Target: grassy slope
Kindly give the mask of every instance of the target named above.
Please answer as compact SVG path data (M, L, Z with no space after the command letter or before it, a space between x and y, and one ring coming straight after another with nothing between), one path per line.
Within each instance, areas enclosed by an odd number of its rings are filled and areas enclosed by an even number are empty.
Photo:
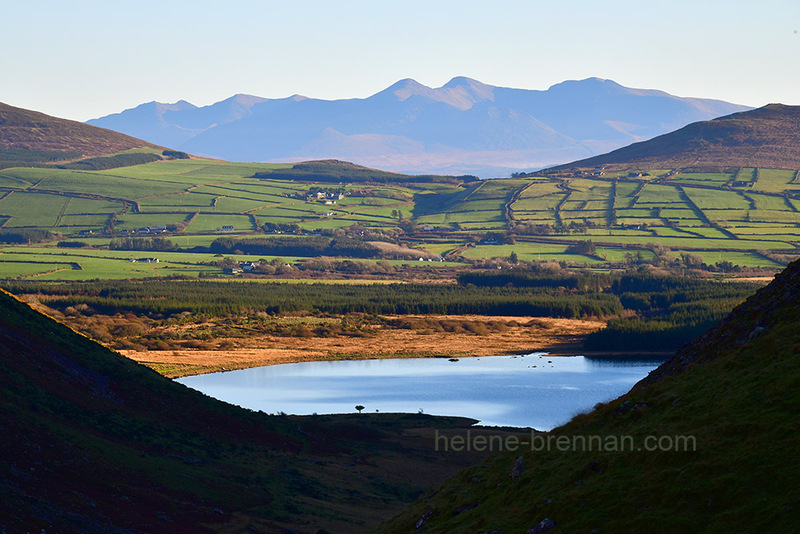
M77 153L86 156L102 156L137 148L157 148L152 144L126 135L74 121L52 117L45 114L0 103L0 150L7 149L39 150Z
M647 436L695 436L697 450L685 452L640 450L621 452L558 451L522 453L527 471L515 481L509 476L518 452L499 454L481 467L466 470L450 480L433 497L422 500L379 530L383 532L479 532L484 531L525 532L547 518L556 523L558 532L792 532L800 522L800 461L796 452L800 446L800 370L800 329L800 263L795 262L772 283L734 311L725 321L685 349L624 396L574 420L551 433L558 436L633 436L638 447ZM414 527L425 514L428 518L419 530Z
M800 243L800 205L795 194L797 171L766 167L800 168L800 158L794 156L800 135L796 127L800 108L776 105L700 123L608 156L627 163L607 168L605 175L475 181L468 177L404 176L332 160L285 165L239 164L201 160L164 161L104 171L68 170L52 168L10 168L0 171L0 224L8 231L24 228L45 228L69 237L92 231L96 236L114 223L116 230L133 230L146 226L174 225L184 233L211 233L224 226L234 226L236 233L246 233L265 223L292 223L308 231L345 227L356 223L386 230L400 225L399 213L435 234L409 236L421 246L446 240L445 251L458 249L469 239L479 239L484 232L512 229L520 235L512 250L523 259L552 259L591 265L601 260L564 253L571 240L592 238L610 259L622 259L627 251L648 253L654 243L699 255L711 262L729 261L744 266L773 267L795 257ZM119 134L0 104L0 157L4 146L42 149L101 150L128 148L139 140L116 138ZM35 269L16 258L2 263L2 276L28 276L47 271L50 278L127 277L127 268L94 269L91 263L78 262L84 271L61 270L62 259L45 250L40 259L50 261L51 268ZM612 234L577 233L527 236L537 225L578 224L586 222ZM313 186L357 193L329 206L299 198ZM156 274L185 273L194 275L208 267L165 264ZM485 247L470 250L468 255L486 257L499 252ZM648 177L626 178L629 169L650 170ZM769 233L747 233L766 221L774 227ZM715 162L725 169L702 169ZM562 245L561 252L552 252L552 245Z
M662 135L650 140L630 145L606 154L555 167L554 170L606 165L665 169L692 166L742 166L793 169L800 168L800 106L789 106L778 104L771 104L758 109L734 114L708 121L693 123L674 132Z
M84 338L6 294L0 292L0 436L0 531L115 532L197 532L254 528L262 532L280 532L287 527L313 532L322 527L331 532L358 532L395 513L416 494L443 479L458 468L476 460L476 456L436 457L430 449L432 429L466 428L472 421L415 415L357 415L296 418L263 415L219 402L171 381Z

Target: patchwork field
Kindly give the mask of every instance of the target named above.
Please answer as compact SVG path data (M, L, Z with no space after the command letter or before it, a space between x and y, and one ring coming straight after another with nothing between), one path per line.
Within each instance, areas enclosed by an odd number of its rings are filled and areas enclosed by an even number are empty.
M743 267L777 268L797 255L800 242L800 191L796 170L745 168L698 172L658 169L626 176L534 176L478 181L453 179L407 180L352 180L308 173L291 177L292 165L242 164L193 159L164 161L100 171L84 171L49 168L12 168L0 170L0 232L17 236L34 230L51 232L54 237L45 241L6 237L0 251L0 276L5 278L76 279L182 275L189 276L221 274L220 257L208 248L219 237L246 238L265 234L315 235L320 232L333 238L345 229L349 238L360 235L349 230L361 228L376 233L374 239L420 248L420 256L441 255L449 262L511 257L531 261L556 261L581 267L654 258L654 247L667 247L674 258L685 252L711 264L728 262ZM150 252L107 250L112 238L153 238L154 232L171 243L170 251ZM227 255L249 261L271 261L297 255ZM151 254L161 261L147 265L128 261ZM577 250L574 244L591 240L593 251Z

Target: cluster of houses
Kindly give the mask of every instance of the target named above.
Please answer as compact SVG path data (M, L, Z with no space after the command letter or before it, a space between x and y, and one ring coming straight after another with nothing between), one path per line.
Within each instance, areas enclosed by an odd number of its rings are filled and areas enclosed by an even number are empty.
M306 193L286 194L287 197L292 198L304 199L307 202L316 202L328 205L335 205L337 201L346 197L345 193L341 191L316 191L312 190Z
M579 171L572 172L574 177L589 176L595 176L597 177L605 175L605 167L599 166L594 168L593 172Z
M159 263L159 259L154 257L149 257L151 258L132 258L128 260L129 262L134 263Z
M257 268L257 264L253 262L239 262L239 267L233 267L225 268L223 272L230 275L242 274L248 272L252 272Z
M167 233L167 226L147 226L138 229L135 233L144 234L152 234Z

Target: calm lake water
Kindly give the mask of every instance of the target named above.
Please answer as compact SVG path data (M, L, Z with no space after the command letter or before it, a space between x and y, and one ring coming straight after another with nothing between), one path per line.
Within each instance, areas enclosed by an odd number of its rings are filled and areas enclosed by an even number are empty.
M353 413L356 405L365 405L365 412L394 412L462 416L478 419L482 425L527 427L548 430L568 421L575 414L592 408L596 403L610 400L623 394L661 362L655 361L613 361L581 357L550 357L541 352L526 355L463 358L456 362L441 358L311 362L262 367L181 378L177 381L218 399L266 413L312 414Z

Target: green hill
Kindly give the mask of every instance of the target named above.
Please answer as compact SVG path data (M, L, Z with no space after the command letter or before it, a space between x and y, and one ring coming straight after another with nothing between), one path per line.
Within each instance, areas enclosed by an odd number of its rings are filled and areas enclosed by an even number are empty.
M609 153L555 167L549 171L600 166L634 168L675 169L689 167L759 167L800 170L800 106L790 106L779 104L770 104L761 108L729 115L712 120L693 123L673 132L615 150Z
M564 169L503 179L478 180L473 177L405 176L333 160L289 164L233 163L201 159L163 159L153 148L67 163L57 162L65 153L52 151L55 145L86 154L80 143L104 146L111 138L109 132L77 123L71 126L88 130L60 135L57 128L38 129L34 113L12 108L18 119L0 124L0 138L13 139L0 155L0 241L19 245L3 251L0 278L33 276L60 279L126 278L147 276L221 274L209 256L201 254L222 230L229 237L278 232L299 234L334 233L351 228L347 236L423 250L417 257L441 257L461 263L497 260L556 261L573 267L626 268L648 264L678 270L705 266L718 272L782 268L800 253L800 158L792 159L797 149L797 108L776 105L690 126L656 140L622 149L642 156L641 146L669 146L637 160L632 156L623 163ZM144 268L108 251L109 241L150 227L166 228L177 254ZM26 248L32 232L79 244L68 253L53 246ZM384 259L403 259L387 252ZM65 137L74 144L59 144Z
M555 527L554 532L795 532L800 520L800 474L798 414L800 410L800 306L800 262L794 262L770 284L737 308L727 319L681 351L621 398L602 405L533 442L538 451L526 445L498 454L483 466L466 470L382 528L379 532L544 532Z
M438 484L457 469L478 460L473 454L440 459L429 453L429 440L434 428L464 431L474 420L416 415L366 414L302 417L270 416L229 405L173 382L85 338L2 292L0 296L0 503L0 532L182 532L237 531L286 532L291 528L314 532L321 527L330 532L363 531L394 513L432 484Z

